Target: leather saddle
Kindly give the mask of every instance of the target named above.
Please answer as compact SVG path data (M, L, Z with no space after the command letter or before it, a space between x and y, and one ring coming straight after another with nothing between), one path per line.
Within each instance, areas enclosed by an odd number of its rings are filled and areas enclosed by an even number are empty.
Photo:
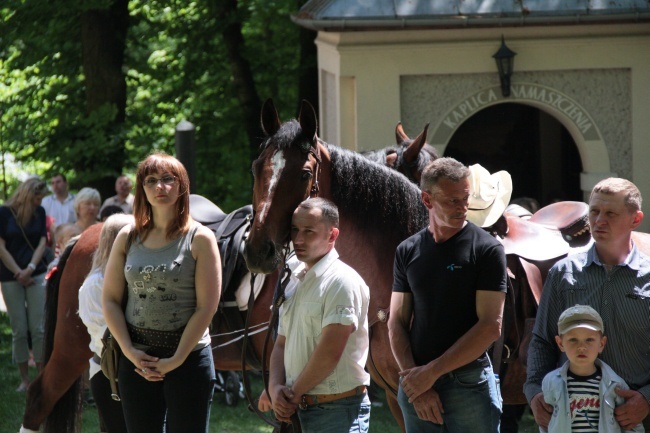
M571 201L564 201L562 202L553 203L542 208L533 214L529 221L550 227L557 228L561 233L565 241L573 248L584 246L590 241L590 231L588 217L589 206L585 202Z
M252 205L247 205L228 214L224 212L215 204L206 198L196 194L190 194L190 213L192 218L211 229L214 233L219 247L222 267L222 279L221 296L219 304L219 314L215 314L212 323L212 331L216 332L219 328L221 319L225 322L226 327L232 331L244 329L245 325L236 300L236 291L242 278L248 271L243 256L244 243L250 231L253 214ZM253 350L249 348L247 355L247 363L254 368L259 369L261 364Z
M562 237L560 231L556 228L543 225L508 214L504 214L492 228L495 233L497 238L503 245L507 255L512 254L533 261L543 261L548 260L566 255L570 249L569 245Z

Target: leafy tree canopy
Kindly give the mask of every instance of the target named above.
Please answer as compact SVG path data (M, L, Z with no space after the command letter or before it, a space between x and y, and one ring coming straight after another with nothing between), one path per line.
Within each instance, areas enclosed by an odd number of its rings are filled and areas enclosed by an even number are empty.
M0 10L0 150L45 178L56 172L65 172L73 189L89 186L97 187L105 198L111 192L105 179L114 179L120 172L133 173L139 160L155 149L174 154L174 134L176 125L184 119L196 125L196 183L191 190L213 200L226 211L250 202L250 167L252 151L261 141L262 130L251 131L251 112L260 114L256 102L244 103L246 92L260 100L273 97L284 118L292 117L298 100L298 79L301 72L300 29L290 22L289 14L298 9L299 3L287 0L207 0L190 2L177 0L3 0ZM119 31L116 43L96 36L96 24L111 20L117 29L122 18L127 22L121 73L126 85L126 102L124 107L89 87L90 79L105 72L93 69L92 54L107 48L101 44L112 44L119 49ZM252 83L245 82L247 67L252 75ZM124 2L125 17L120 17L120 2Z

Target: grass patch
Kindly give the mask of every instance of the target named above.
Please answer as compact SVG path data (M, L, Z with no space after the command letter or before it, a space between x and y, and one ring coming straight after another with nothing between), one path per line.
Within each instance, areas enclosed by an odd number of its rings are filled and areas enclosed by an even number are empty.
M11 330L8 317L6 313L0 311L0 432L17 432L22 422L25 405L26 393L15 393L15 388L20 384L20 378L17 366L11 362ZM235 406L226 406L224 393L215 392L211 411L210 432L217 433L269 433L273 430L257 417L248 407L247 401L243 399ZM371 412L370 433L396 433L400 431L392 417L383 396L376 398L383 406L373 406ZM82 420L82 433L99 433L98 415L96 407L92 405L85 405ZM261 377L252 374L251 383L253 395L258 396L263 388ZM34 368L30 368L30 375L33 379L38 374Z

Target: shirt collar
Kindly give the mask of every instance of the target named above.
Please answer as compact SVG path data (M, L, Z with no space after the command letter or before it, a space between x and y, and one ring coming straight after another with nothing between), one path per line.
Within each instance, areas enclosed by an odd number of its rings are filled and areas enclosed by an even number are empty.
M620 266L627 266L632 269L638 271L641 269L640 255L635 243L632 240L632 249L624 261ZM587 260L586 265L588 266L592 264L592 263L600 266L604 266L603 265L598 256L595 243L594 242L587 252Z
M292 275L300 281L304 281L306 276L312 273L314 277L320 277L330 266L333 263L339 258L339 256L335 248L332 248L329 252L318 261L311 269L307 270L305 268L305 263L301 262L295 269Z

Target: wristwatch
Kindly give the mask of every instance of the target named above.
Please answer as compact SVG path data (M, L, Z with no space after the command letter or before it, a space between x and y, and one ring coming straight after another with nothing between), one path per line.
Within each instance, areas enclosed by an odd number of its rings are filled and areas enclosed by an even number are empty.
M27 266L27 268L28 268L32 271L34 271L36 269L36 265L34 265L34 264L30 262Z

